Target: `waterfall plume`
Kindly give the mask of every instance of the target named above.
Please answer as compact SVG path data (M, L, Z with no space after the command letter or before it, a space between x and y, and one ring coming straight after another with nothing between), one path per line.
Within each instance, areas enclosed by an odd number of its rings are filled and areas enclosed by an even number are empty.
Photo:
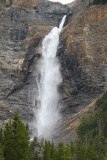
M58 87L62 81L62 78L60 70L60 64L58 59L56 56L58 46L59 42L59 36L64 24L66 17L67 16L64 16L59 26L59 29L58 27L54 27L45 37L43 40L42 45L42 54L40 62L40 67L38 68L37 87L38 87L37 106L38 109L36 115L36 121L35 123L37 131L38 137L50 138L54 130L57 123L61 118L60 111L61 107L59 101L60 97L59 99Z

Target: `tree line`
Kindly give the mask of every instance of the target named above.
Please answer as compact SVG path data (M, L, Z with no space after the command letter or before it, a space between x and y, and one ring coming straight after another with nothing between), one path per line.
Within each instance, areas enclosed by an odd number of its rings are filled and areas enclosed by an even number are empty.
M106 4L107 2L107 0L93 0L93 4Z
M107 3L107 0L92 0L94 1L89 1L89 6L94 5L103 5Z
M83 118L79 127L78 128L77 132L78 136L78 140L75 142L71 141L70 143L65 145L62 141L56 146L53 141L51 142L43 138L39 141L36 136L32 141L30 141L29 132L29 128L28 124L25 125L20 119L18 114L16 113L12 119L6 124L4 129L0 129L0 160L107 160L107 107L107 92L97 101L96 106L94 112L90 113Z
M92 0L94 1L89 1L89 6L94 5L103 5L107 3L107 0ZM88 1L86 0L80 0L83 1Z

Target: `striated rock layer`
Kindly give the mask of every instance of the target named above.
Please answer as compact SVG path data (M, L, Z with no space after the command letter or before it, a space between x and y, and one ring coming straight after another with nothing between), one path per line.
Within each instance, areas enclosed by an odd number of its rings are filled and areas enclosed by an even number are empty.
M88 105L97 97L103 92L107 89L107 33L107 5L103 6L92 6L82 11L82 12L76 8L77 12L76 14L69 18L68 23L65 27L61 36L60 44L59 48L58 53L62 66L61 71L62 69L63 81L62 86L60 87L64 106L62 110L64 117L62 124L60 129L60 126L55 139L59 138L61 140L65 141L71 139L69 138L74 138L73 132L76 128L74 129L72 125L77 118L78 114L82 109L84 113L84 108Z
M40 66L39 58L41 54L41 45L43 37L55 26L58 25L62 17L69 12L70 8L74 13L68 17L60 38L60 43L57 54L60 60L61 64L61 69L63 77L63 82L59 89L61 93L63 106L62 111L63 116L62 125L68 122L63 133L64 127L61 126L55 136L55 139L62 139L66 142L66 138L64 136L70 135L71 130L66 132L66 127L71 125L72 120L69 120L76 114L83 109L89 104L99 95L107 89L107 19L107 5L97 6L92 6L87 9L87 3L79 1L79 0L72 4L68 6L41 0L34 0L30 1L24 0L2 0L0 3L0 125L2 125L10 118L11 118L16 111L20 114L21 117L24 122L30 122L33 118L33 108L36 102L36 82L35 78L36 74L36 68Z
M93 98L105 91L107 88L107 38L106 33L107 35L107 15L106 11L107 9L107 5L105 6L92 6L76 17L75 16L70 19L68 24L65 27L61 36L61 39L58 54L62 64L62 73L64 78L63 81L61 89L62 89L63 94L63 98L65 109L65 114L73 113L77 112L87 105L91 102Z

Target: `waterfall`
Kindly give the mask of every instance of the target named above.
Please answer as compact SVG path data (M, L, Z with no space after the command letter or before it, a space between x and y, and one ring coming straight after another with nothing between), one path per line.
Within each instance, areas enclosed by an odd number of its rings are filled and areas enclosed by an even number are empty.
M58 27L54 27L50 32L49 34L44 37L42 44L42 54L40 62L40 66L38 70L39 74L38 75L37 81L38 93L37 102L38 100L37 107L38 109L36 115L36 126L38 134L38 137L42 136L45 138L50 138L55 128L56 124L61 118L60 111L61 107L59 102L59 98L58 87L62 81L62 77L60 71L60 64L58 59L56 56L58 46L59 42L59 36L64 24L66 17L67 16L64 16L59 26L59 29Z

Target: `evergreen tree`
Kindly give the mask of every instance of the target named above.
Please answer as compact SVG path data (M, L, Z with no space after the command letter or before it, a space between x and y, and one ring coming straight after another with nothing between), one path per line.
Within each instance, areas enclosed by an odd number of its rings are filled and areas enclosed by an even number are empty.
M5 160L4 157L3 150L3 148L0 142L0 160Z
M106 144L103 133L99 133L93 140L93 147L97 154L99 160L104 160L104 156L105 156L107 150L106 149Z
M50 156L51 156L50 143L49 141L45 141L44 149L43 156L43 160L51 160Z
M98 158L95 151L93 150L92 146L88 146L87 150L86 151L84 156L84 160L98 160Z
M75 151L75 146L73 142L71 141L70 145L71 151L72 156L74 157Z
M58 160L64 160L64 145L61 141L58 145Z
M52 143L50 147L50 156L52 160L54 156L54 149L55 151L54 146L54 142L52 140Z
M72 158L71 149L69 145L68 144L65 146L64 153L64 160L72 160Z
M2 142L3 134L2 127L0 130L0 142Z
M76 147L75 152L76 160L87 160L85 159L84 158L84 157L86 149L84 145L83 145L81 140L78 140L76 143Z
M29 137L28 124L26 127L24 124L20 119L17 113L14 116L13 120L10 120L10 122L6 124L4 131L3 143L4 147L4 154L5 160L30 160L31 156L30 154L29 141Z
M54 151L53 155L52 160L59 160L58 157L58 151L56 147L54 150Z
M51 160L58 160L58 152L57 148L55 148L53 140L50 147L50 156Z
M37 137L34 137L33 141L31 142L30 146L32 153L32 160L40 160L39 153L40 155L40 145L38 141Z
M107 0L94 0L93 3L94 4L103 4L107 3Z

